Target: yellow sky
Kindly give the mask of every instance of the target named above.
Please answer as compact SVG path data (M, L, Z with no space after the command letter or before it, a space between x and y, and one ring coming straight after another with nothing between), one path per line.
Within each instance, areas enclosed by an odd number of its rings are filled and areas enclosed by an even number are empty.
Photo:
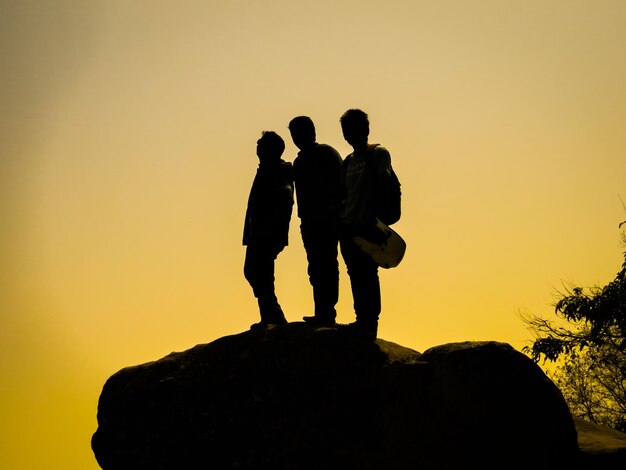
M117 370L246 330L258 317L255 299L242 274L244 250L240 243L245 204L256 167L255 144L262 130L277 130L287 141L285 159L292 161L296 152L286 126L293 116L306 113L316 122L319 141L335 146L344 157L350 150L341 135L338 118L348 107L362 107L371 117L371 141L386 145L403 186L403 219L395 226L408 242L407 256L398 268L381 272L383 303L379 337L419 350L452 341L498 340L520 348L531 340L519 317L519 311L550 315L554 292L566 283L603 284L614 278L622 260L618 223L626 218L619 196L626 199L626 58L626 3L620 0L335 1L219 1L26 0L0 2L0 96L2 100L0 135L0 323L0 467L10 469L98 469L88 442L96 427L97 398L106 379ZM296 215L291 224L290 245L277 260L277 292L288 319L295 322L313 309ZM353 321L349 283L342 263L339 322Z

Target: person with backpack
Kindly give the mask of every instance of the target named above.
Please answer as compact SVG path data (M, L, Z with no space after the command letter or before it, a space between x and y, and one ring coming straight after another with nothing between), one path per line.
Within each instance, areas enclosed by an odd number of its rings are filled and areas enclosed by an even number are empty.
M339 288L339 265L338 261L339 221L341 197L341 171L342 159L338 152L330 145L317 143L314 123L309 116L297 116L290 121L288 125L294 144L300 149L293 163L296 198L298 208L297 212L301 221L300 229L308 263L307 272L313 289L314 315L302 317L305 322L314 326L331 326L335 325Z
M294 200L293 165L281 159L285 146L284 140L274 131L264 131L257 143L256 153L259 159L259 165L251 188L245 217L243 235L243 244L246 248L244 267L244 276L252 288L260 310L261 321L251 325L251 329L288 323L275 294L275 261L278 255L288 244L288 233Z
M344 138L354 150L344 160L342 165L344 196L341 214L340 241L340 250L346 265L351 285L356 321L348 325L349 330L370 340L375 340L377 336L379 315L381 311L381 295L377 264L356 243L354 237L362 237L374 243L384 243L385 234L377 226L377 219L388 225L396 222L400 217L400 185L391 165L391 156L386 148L377 144L369 144L369 116L361 109L349 109L339 118Z

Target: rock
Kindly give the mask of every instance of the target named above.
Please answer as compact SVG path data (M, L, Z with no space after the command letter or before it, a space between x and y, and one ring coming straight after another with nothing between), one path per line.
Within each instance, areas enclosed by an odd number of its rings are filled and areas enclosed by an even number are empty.
M478 465L482 468L504 468L511 462L536 468L538 462L549 466L573 463L578 455L576 427L560 392L535 363L506 343L488 342L455 343L435 347L421 353L381 339L368 342L350 334L345 328L314 328L302 323L291 323L283 326L231 335L149 363L122 369L106 381L98 404L98 427L91 441L97 461L103 469L283 469L288 470L325 469L441 469Z
M578 442L581 453L579 460L580 463L579 468L601 469L610 469L625 468L626 464L626 434L607 427L595 424L580 418L574 418L575 423L578 435Z

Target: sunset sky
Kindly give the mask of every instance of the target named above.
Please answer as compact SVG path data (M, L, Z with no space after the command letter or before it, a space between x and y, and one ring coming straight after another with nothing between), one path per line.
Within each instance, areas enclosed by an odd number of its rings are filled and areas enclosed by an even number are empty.
M0 280L0 469L98 470L89 442L96 427L97 400L106 379L120 369L244 331L259 318L255 299L243 276L242 225L248 194L257 166L255 143L263 130L276 130L288 144L283 158L292 162L297 152L286 127L292 116L307 114L316 122L318 141L332 145L344 156L351 150L340 134L339 118L346 109L358 106L371 116L371 140L388 147L403 190L403 218L395 226L409 245L401 266L380 272L383 303L378 337L421 351L451 341L500 340L520 349L532 339L520 318L521 311L551 316L555 293L570 283L601 286L614 278L623 260L618 225L626 215L626 73L626 3L622 0L405 0L319 0L312 2L277 0L0 0ZM290 322L312 313L312 295L295 211L288 246L277 260L277 295ZM338 321L354 321L349 283L342 260Z

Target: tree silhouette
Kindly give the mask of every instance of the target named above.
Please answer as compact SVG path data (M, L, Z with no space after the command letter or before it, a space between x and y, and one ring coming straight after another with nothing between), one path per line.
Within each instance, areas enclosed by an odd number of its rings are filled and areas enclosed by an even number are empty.
M547 373L561 390L573 415L626 433L626 251L623 264L615 279L603 287L584 288L574 285L561 294L555 305L556 316L568 322L566 326L559 325L552 321L530 314L522 315L522 319L535 337L532 346L523 348L523 352L527 354L537 363L542 359L555 363L556 367ZM622 240L626 246L626 236L622 233ZM618 225L621 229L625 221Z

